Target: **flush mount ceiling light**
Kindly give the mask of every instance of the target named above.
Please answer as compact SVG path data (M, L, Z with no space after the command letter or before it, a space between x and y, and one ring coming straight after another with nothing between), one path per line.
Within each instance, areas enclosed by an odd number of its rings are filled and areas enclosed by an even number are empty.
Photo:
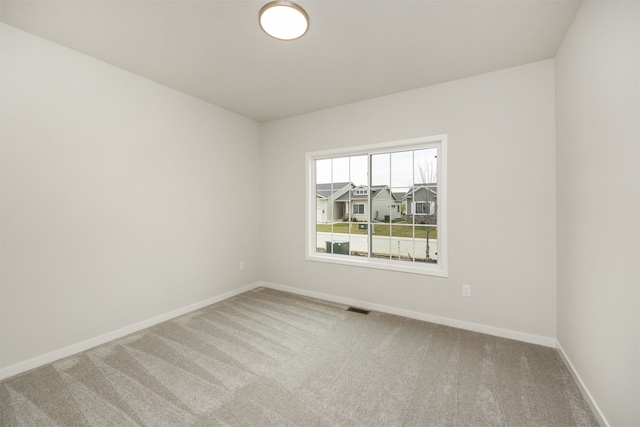
M289 1L272 1L261 8L259 15L259 22L262 29L269 35L277 39L284 40L293 40L301 37L307 32L309 25L309 19L307 14L301 7L294 3Z

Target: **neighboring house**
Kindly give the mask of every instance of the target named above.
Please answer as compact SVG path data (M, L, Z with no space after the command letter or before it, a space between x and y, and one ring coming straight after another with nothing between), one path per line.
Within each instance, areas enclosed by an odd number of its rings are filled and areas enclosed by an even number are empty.
M339 221L347 214L346 207L344 202L337 202L337 199L345 194L349 195L349 190L353 188L354 184L347 182L338 183L316 184L316 190L317 197L316 199L317 223L329 223Z
M426 224L437 224L437 184L433 183L427 184L416 184L409 190L405 196L406 208L406 216L405 218L407 223Z
M401 201L396 199L395 195L391 192L388 186L374 186L370 187L362 186L357 186L340 196L336 201L344 203L345 218L351 217L352 220L363 221L368 221L369 215L368 201L370 196L372 206L371 221L384 221L388 222L401 217ZM371 190L371 195L368 194Z
M427 224L437 224L437 184L415 184L405 193L392 193L388 186L357 186L349 182L316 184L316 207L317 223L331 223L351 219L360 222L369 221L369 197L372 205L371 221L388 222L400 218L405 214L406 223ZM402 207L403 202L405 206L405 213Z

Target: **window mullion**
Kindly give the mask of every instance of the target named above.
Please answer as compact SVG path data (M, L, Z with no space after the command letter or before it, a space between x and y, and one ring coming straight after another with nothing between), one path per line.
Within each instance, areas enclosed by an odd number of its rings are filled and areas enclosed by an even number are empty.
M388 232L389 236L388 241L388 245L389 259L391 260L393 259L392 250L392 227L391 214L390 209L385 213L389 215ZM391 178L392 156L390 152L388 158L389 156L388 164L389 174L387 178L389 193L391 190ZM387 217L384 212L383 214L383 219ZM389 205L391 204L389 199Z
M367 218L368 240L368 258L373 258L373 224L371 218L372 209L371 202L371 195L372 173L372 154L367 154L368 163L367 178L367 211L368 213Z
M411 204L412 212L412 225L411 223L412 231L413 260L411 262L416 262L417 253L415 221L416 212L415 193L415 168L416 156L415 151L412 151L412 186L409 191L413 190L414 192L411 199L412 200Z

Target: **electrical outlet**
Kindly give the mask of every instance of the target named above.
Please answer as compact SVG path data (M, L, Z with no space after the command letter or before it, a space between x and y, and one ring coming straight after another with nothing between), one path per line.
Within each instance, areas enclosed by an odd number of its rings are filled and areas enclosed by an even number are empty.
M472 296L471 295L470 285L463 285L462 288L462 292L463 296L468 297Z
M239 265L239 270L244 270L245 268L245 262L243 261L241 261Z

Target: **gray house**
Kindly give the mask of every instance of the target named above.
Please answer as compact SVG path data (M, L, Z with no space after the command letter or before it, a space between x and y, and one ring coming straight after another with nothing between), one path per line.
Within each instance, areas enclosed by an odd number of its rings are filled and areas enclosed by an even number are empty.
M338 199L345 194L349 195L349 190L353 188L354 184L347 182L336 183L316 184L316 218L317 223L329 223L339 221L347 214L347 205L342 201L338 202Z
M401 208L402 200L397 198L395 194L391 192L388 186L356 186L348 181L343 183L316 184L316 207L318 223L327 223L350 219L361 222L369 219L369 197L371 200L371 221L392 221L402 216Z
M384 221L388 222L401 217L401 203L390 190L388 186L374 186L370 187L364 186L354 186L351 190L345 193L336 200L345 204L345 218L350 218L357 221L367 221L369 217L369 206L368 202L370 197L371 203L371 221Z
M437 184L433 183L424 183L420 184L415 184L410 189L405 196L406 208L406 222L420 224L437 224Z

